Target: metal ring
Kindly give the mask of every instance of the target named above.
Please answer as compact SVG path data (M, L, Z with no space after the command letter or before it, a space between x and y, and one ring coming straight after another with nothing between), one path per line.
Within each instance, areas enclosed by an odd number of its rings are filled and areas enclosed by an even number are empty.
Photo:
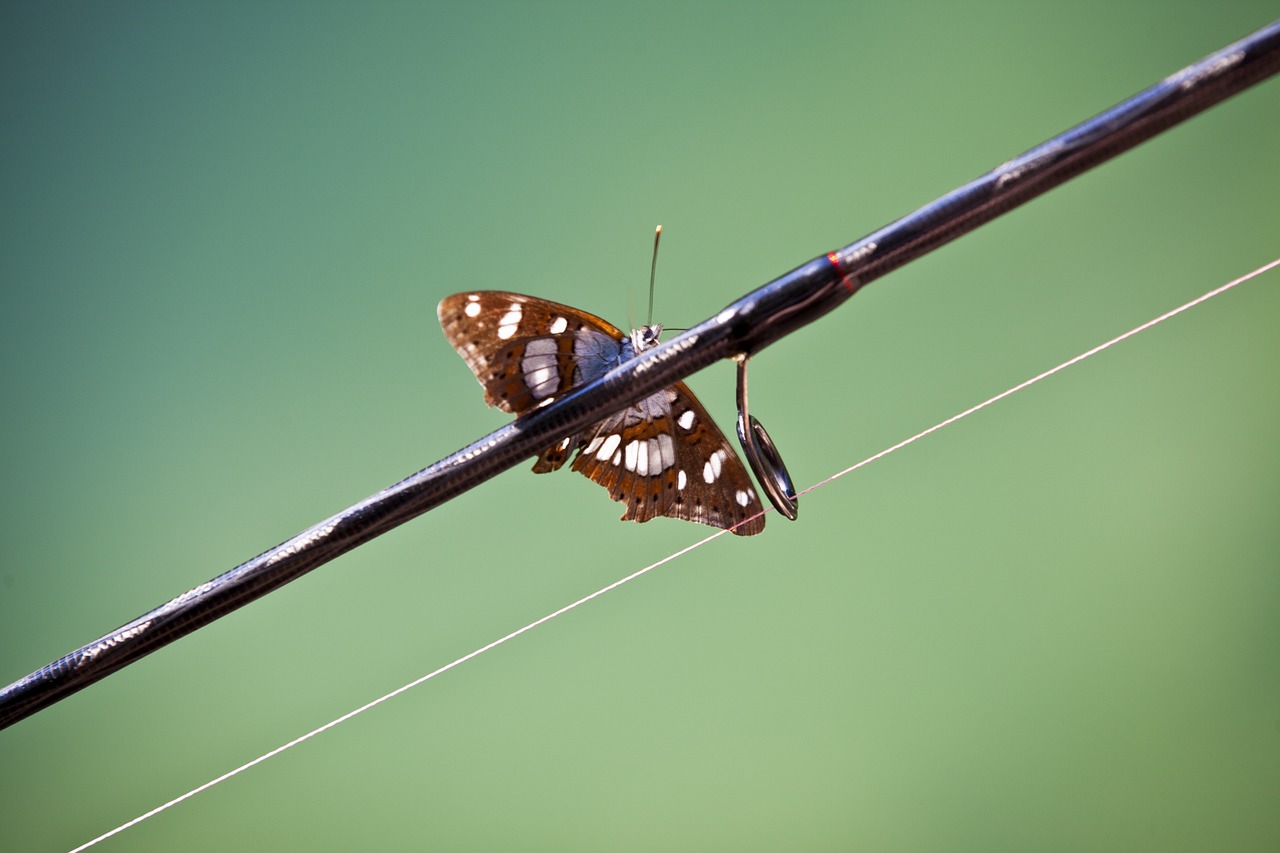
M737 399L739 412L737 424L737 433L751 468L773 506L789 520L796 520L798 513L798 500L792 481L778 450L763 425L749 413L747 398L747 368L748 356L744 354L738 357Z

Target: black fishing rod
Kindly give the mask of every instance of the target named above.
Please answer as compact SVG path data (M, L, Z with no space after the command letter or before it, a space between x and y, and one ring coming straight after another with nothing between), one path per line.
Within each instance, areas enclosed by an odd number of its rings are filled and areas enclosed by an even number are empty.
M745 358L835 309L865 285L1280 71L1280 22L1276 22L1171 75L1159 83L860 240L804 264L735 301L713 317L660 344L409 477L0 690L0 728L7 727L350 550L447 501L575 433L723 358ZM768 492L771 479L783 476L778 458L767 437L748 426L744 433L749 458L754 445L764 451L763 465L756 470Z

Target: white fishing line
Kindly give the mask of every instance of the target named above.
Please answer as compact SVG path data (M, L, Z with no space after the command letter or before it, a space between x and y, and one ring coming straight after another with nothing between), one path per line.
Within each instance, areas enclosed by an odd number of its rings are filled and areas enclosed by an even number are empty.
M336 726L482 654L663 565L729 531L719 531L660 560L534 621L431 672L351 711L183 794L73 849L70 853L78 853L190 798Z
M73 849L70 853L79 853L117 834L332 728L549 621L613 590L731 531L719 530L712 534L514 631L274 749L187 792ZM890 454L1133 336L1200 304L1280 265L1280 258L1196 298L1035 376L832 475L800 492L806 494Z
M823 486L985 408L1137 334L1148 329L1237 286L1280 265L1280 258L1273 261L1138 326L963 411L921 432L899 442L801 491L797 497Z

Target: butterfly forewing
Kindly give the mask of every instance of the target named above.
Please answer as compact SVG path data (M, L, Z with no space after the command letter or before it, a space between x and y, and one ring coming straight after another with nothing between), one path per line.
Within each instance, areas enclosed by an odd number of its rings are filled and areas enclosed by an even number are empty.
M744 466L700 403L683 383L677 383L577 434L565 438L540 453L533 470L540 473L557 470L578 450L573 468L608 489L612 498L625 504L624 518L643 522L662 515L728 528L763 511ZM595 379L637 353L633 338L595 315L542 299L507 292L479 291L452 295L441 302L437 313L446 336L485 388L487 403L517 415L549 402L575 386ZM762 515L734 529L735 534L751 535L765 527ZM647 333L636 338L642 348L652 344Z
M448 340L470 366L485 391L488 404L518 415L580 383L595 378L617 363L618 341L626 337L622 332L596 316L549 301L513 293L484 291L451 295L440 302L437 315ZM613 363L606 363L612 349Z

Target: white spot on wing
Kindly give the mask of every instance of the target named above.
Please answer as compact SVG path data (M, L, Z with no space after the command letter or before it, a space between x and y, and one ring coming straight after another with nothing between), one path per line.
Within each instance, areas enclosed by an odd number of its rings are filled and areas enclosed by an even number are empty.
M703 476L706 483L711 484L720 476L722 469L723 461L727 458L728 452L725 448L721 448L711 455L708 460L704 465Z
M679 490L683 490L687 483L687 476L685 471L682 469L678 471L677 480L677 487Z
M687 431L691 429L695 420L695 415L693 410L687 410L681 414L677 420L677 422L681 428Z
M727 455L726 451L722 448L714 453L710 458L709 463L711 466L715 477L718 478L721 472L723 460Z
M522 316L522 311L521 306L517 303L513 303L510 307L508 312L500 319L497 334L499 338L505 340L510 338L515 334Z
M558 374L554 367L543 367L526 374L526 381L536 397L543 397L553 392L556 388Z
M550 332L553 334L562 334L567 328L568 322L566 318L557 316L550 326Z
M525 348L525 355L521 362L524 378L534 397L539 399L549 397L559 388L559 375L556 355L557 349L555 341L550 339L536 339L529 342Z
M469 301L464 308L464 313L469 317L475 317L480 313L481 307L477 301ZM469 299L474 300L477 298L473 296Z
M635 471L636 469L639 441L632 441L626 445L624 449L625 457L625 466L628 470Z
M621 441L621 436L618 434L610 434L603 442L603 444L596 456L601 462L607 459L616 451ZM596 441L600 440L597 437Z
M657 439L661 461L661 465L663 470L667 469L674 465L675 457L674 443L670 435L666 434L660 434Z
M735 494L735 499L740 506L745 507L750 503L750 497L747 491L741 490L737 490Z

